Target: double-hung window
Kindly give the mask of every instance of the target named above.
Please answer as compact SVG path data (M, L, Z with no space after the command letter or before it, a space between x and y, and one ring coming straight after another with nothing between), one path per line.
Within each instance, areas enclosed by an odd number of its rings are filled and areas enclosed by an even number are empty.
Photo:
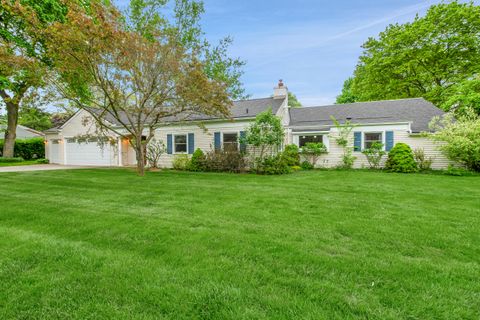
M226 151L238 151L239 147L238 142L238 133L224 133L223 136L223 150Z
M174 153L186 153L187 151L187 135L175 135L174 138Z
M381 132L369 132L364 134L364 149L368 149L371 148L372 145L377 142L383 144L383 137Z
M299 146L300 148L304 147L307 143L323 143L323 135L307 135L305 136L300 136L299 139Z

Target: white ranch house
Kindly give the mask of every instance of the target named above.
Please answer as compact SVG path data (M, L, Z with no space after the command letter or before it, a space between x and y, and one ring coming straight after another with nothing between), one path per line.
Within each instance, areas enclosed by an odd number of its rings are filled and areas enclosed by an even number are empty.
M449 162L438 150L438 144L420 134L429 130L428 123L436 116L440 116L445 113L423 98L369 102L316 107L290 108L288 104L288 88L281 82L274 89L274 95L270 98L246 100L234 102L231 112L233 120L199 116L190 121L177 122L172 120L158 127L155 132L155 138L164 142L168 151L161 157L160 166L171 168L175 154L192 154L197 147L206 152L227 147L243 149L238 140L259 113L269 109L280 118L285 129L285 144L295 144L301 147L308 142L323 142L329 152L321 157L316 165L324 167L335 167L341 162L342 148L338 146L332 138L337 132L331 117L335 117L340 123L349 120L356 125L350 138L351 146L355 147L355 169L368 166L367 160L360 151L376 141L381 141L388 152L396 143L402 142L408 144L414 149L419 148L424 149L426 156L433 158L432 168L437 169L447 168ZM89 112L81 109L63 125L46 131L46 156L51 163L67 165L118 166L134 166L136 162L135 153L127 140L118 136L101 148L95 138L79 143L78 137L95 134L95 124ZM113 124L117 122L113 118L108 120Z

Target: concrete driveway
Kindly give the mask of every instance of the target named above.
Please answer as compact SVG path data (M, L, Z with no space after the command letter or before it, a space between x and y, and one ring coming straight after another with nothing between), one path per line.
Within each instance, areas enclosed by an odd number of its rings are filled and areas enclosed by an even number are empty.
M0 167L0 173L7 172L17 172L38 171L60 170L82 169L89 168L93 168L95 167L81 166L70 166L66 165L46 164L43 165L41 164L38 165L34 165L16 166Z

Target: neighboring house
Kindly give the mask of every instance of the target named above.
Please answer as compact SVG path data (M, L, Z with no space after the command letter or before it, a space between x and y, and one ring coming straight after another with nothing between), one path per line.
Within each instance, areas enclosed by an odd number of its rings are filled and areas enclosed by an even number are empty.
M231 111L233 120L198 116L191 120L179 122L171 119L156 129L155 138L164 142L167 150L160 160L160 166L171 167L176 154L192 154L198 147L205 152L227 148L242 149L238 141L258 114L269 109L280 118L285 128L285 144L293 143L301 147L308 142L324 142L329 152L320 158L318 166L333 167L340 163L343 150L335 143L334 138L338 131L334 125L332 117L343 123L348 120L355 124L351 137L351 146L356 148L354 154L357 158L355 167L360 168L368 165L365 157L360 151L376 141L382 142L388 152L397 142L405 142L413 148L423 148L427 156L433 158L433 168L445 168L449 161L439 152L435 143L420 134L428 129L428 123L436 116L440 116L445 113L422 98L359 103L318 107L288 108L288 88L280 82L271 98L257 99L234 102ZM46 131L46 157L53 163L73 165L130 166L136 165L135 154L127 139L115 137L101 147L96 138L79 141L78 137L95 134L95 124L89 112L81 109L63 125ZM113 119L106 119L113 124L120 125Z
M22 139L39 138L43 138L44 134L43 133L27 127L21 125L17 125L16 132L16 139ZM4 139L5 132L6 128L6 125L0 125L0 139Z

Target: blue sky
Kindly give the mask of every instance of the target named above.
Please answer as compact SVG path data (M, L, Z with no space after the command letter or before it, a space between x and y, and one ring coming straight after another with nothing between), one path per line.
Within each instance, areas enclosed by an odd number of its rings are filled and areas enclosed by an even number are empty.
M352 75L359 56L362 51L361 46L368 37L377 35L390 23L412 21L417 13L423 16L430 5L439 4L440 0L297 0L204 0L206 10L202 23L209 39L214 42L227 35L234 37L234 43L230 50L232 56L239 57L247 62L244 71L243 81L247 92L254 98L270 96L273 92L273 86L282 78L291 91L295 93L305 106L332 104L340 92L345 79ZM129 0L115 0L121 8L127 4Z

